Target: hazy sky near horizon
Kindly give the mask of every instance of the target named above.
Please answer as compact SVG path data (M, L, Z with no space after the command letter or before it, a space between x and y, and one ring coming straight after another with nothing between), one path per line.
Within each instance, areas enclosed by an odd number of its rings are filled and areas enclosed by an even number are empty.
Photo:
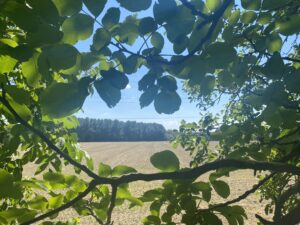
M122 90L122 97L120 102L113 108L109 108L96 92L91 96L88 97L85 102L81 111L75 115L79 117L86 117L104 119L116 119L124 121L131 120L142 122L156 122L162 124L168 129L175 129L179 127L181 119L189 122L194 121L198 121L200 117L200 112L195 103L190 103L188 96L182 89L182 80L177 79L178 89L178 94L181 96L182 102L180 110L170 115L164 114L159 114L155 111L153 103L147 107L141 109L139 103L139 98L142 92L138 91L138 82L147 72L147 68L140 68L136 74L129 75L129 84L126 89ZM78 42L76 46L80 52L88 51L92 42L92 37L87 40ZM111 7L120 7L116 0L112 1L109 1L99 18L100 21L102 17L107 9ZM165 41L165 46L162 53L169 54L174 54L170 43L168 46L168 41ZM148 10L139 12L138 17L153 16L152 11L152 6ZM127 47L135 52L142 45L142 40L139 40L132 46ZM222 106L226 101L226 99L222 99L219 105L211 109L212 112L219 112ZM121 9L121 21L127 16L133 14L125 9ZM100 26L96 25L95 24L94 31ZM85 12L89 12L86 8Z

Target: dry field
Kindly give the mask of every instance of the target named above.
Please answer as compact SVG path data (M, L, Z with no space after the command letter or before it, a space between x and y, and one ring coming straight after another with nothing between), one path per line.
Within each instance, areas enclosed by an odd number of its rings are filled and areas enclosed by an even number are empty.
M157 172L157 170L151 165L149 160L151 155L156 152L172 148L168 142L106 142L102 143L81 143L82 148L88 152L94 160L95 165L101 162L114 166L119 165L126 165L131 166L143 173ZM142 207L136 207L132 209L128 209L125 205L116 208L113 214L114 225L134 225L141 224L141 219L149 214L149 205L146 204ZM223 179L226 180L230 183L231 193L229 199L236 198L254 185L257 181L252 172L248 170L233 172L230 178ZM259 202L259 197L254 193L240 203L247 211L248 219L245 223L247 225L252 225L257 224L254 214L258 214L264 216L263 204ZM158 186L162 182L137 182L130 185L130 189L133 195L137 196L141 196L143 192L150 189ZM189 165L190 157L183 149L179 148L174 150L175 154L180 158L181 167L185 167ZM76 215L72 209L67 209L58 216L57 220L64 220ZM97 224L91 217L81 218L80 224L85 225L90 225ZM31 165L26 168L24 175L31 176L34 171L34 166ZM224 201L215 195L211 198L215 202L219 202ZM207 181L208 176L207 174L200 177L199 180ZM65 173L69 173L67 169Z

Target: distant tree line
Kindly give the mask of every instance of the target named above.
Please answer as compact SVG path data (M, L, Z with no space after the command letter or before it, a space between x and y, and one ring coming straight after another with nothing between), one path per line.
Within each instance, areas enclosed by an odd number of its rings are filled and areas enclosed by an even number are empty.
M125 122L117 120L104 119L78 118L81 125L77 127L76 131L81 142L104 141L162 141L169 140L170 136L168 132L163 125L155 123L147 123L132 121L127 121Z

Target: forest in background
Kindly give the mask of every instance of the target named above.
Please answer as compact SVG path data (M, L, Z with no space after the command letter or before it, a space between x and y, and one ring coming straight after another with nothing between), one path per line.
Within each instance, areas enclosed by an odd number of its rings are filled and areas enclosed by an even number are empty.
M170 140L174 131L170 131L165 129L163 125L156 123L147 123L132 121L125 121L127 122L117 120L105 119L79 118L78 119L80 123L76 130L80 142L86 142L109 141L163 141Z

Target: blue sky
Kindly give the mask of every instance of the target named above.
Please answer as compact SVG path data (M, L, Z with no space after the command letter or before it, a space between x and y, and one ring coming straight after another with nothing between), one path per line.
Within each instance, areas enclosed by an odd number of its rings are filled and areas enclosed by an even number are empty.
M200 112L195 103L190 103L187 95L182 89L182 81L178 80L178 94L181 96L182 102L180 110L171 115L159 114L154 109L153 103L149 106L141 109L139 105L139 98L142 92L138 91L138 82L148 71L144 68L140 68L137 73L128 76L130 81L126 89L122 91L122 96L121 100L116 107L112 108L107 107L105 103L101 99L96 92L91 96L88 97L85 102L81 111L75 115L79 117L86 117L104 119L116 119L125 121L128 120L133 120L141 122L156 122L162 124L168 129L174 129L178 128L181 120L192 121L198 121L200 117L199 112ZM92 41L92 37L90 39L77 43L76 46L80 52L89 51L89 47ZM103 13L110 7L119 7L117 1L108 1ZM166 45L163 50L163 53L168 54L173 54L172 47L168 45L168 41L165 41ZM149 10L139 13L139 17L152 16L152 6ZM130 50L136 51L141 45L143 41L138 40L134 46L130 46ZM121 11L121 21L127 16L133 14L128 11L123 9ZM216 112L220 111L221 105L225 103L223 99L219 105L211 109L212 112ZM95 24L95 30L99 27ZM101 19L102 13L99 18Z

